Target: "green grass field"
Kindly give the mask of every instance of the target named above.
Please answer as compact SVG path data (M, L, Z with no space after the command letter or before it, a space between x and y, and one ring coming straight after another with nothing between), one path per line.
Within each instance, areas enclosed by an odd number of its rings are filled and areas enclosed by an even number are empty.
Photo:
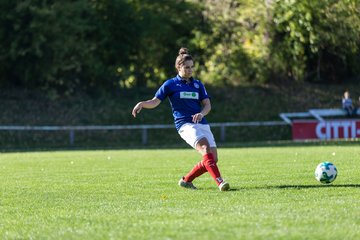
M193 182L200 190L193 191L177 187L177 181L201 159L194 150L126 150L92 151L68 151L5 153L0 153L0 187L1 191L0 208L0 239L7 239L360 239L360 147L343 145L339 146L287 146L248 148L219 148L220 161L219 166L224 177L231 185L232 191L221 193L207 173ZM314 169L321 161L331 161L338 167L339 175L332 185L323 185L314 180Z

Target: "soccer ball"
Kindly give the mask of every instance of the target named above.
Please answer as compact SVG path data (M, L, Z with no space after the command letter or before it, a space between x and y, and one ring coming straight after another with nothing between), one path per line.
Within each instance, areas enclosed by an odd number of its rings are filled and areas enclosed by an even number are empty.
M315 172L315 179L324 184L327 184L332 182L336 179L337 175L337 169L333 163L329 162L322 162L316 167Z

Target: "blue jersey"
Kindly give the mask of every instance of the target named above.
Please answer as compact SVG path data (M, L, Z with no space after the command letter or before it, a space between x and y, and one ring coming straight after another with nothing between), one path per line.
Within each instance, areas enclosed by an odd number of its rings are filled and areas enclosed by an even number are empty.
M353 103L352 105L352 99L350 98L343 98L342 103L343 108L347 108L352 107Z
M155 95L155 97L162 101L168 97L169 97L170 103L172 109L175 125L178 131L182 125L186 123L192 123L192 115L193 115L202 111L201 101L209 97L203 84L198 80L191 78L189 84L178 75L177 76L164 82L162 86L158 90ZM207 124L206 118L202 118L201 124Z

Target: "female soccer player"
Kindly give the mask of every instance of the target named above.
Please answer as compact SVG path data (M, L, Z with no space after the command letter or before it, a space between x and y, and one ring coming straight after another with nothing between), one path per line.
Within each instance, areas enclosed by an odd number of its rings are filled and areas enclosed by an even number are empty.
M197 164L193 168L190 172L179 180L179 186L196 190L197 188L193 185L192 181L206 172L210 174L217 184L221 191L226 191L230 189L229 184L222 179L217 164L217 150L215 140L205 117L211 110L211 105L209 97L203 84L198 80L192 77L194 62L192 57L188 52L188 48L181 48L175 62L175 66L178 72L178 75L164 82L162 86L157 91L154 98L146 101L142 101L136 104L132 110L132 114L135 118L142 108L148 109L152 109L158 106L167 97L169 98L177 131L182 138L202 155L202 160Z

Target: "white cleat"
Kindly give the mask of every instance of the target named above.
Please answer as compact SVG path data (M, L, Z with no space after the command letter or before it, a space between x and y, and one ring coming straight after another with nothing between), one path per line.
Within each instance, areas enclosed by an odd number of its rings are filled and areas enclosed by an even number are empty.
M220 191L226 191L230 190L230 186L229 183L228 183L224 181L218 186Z

